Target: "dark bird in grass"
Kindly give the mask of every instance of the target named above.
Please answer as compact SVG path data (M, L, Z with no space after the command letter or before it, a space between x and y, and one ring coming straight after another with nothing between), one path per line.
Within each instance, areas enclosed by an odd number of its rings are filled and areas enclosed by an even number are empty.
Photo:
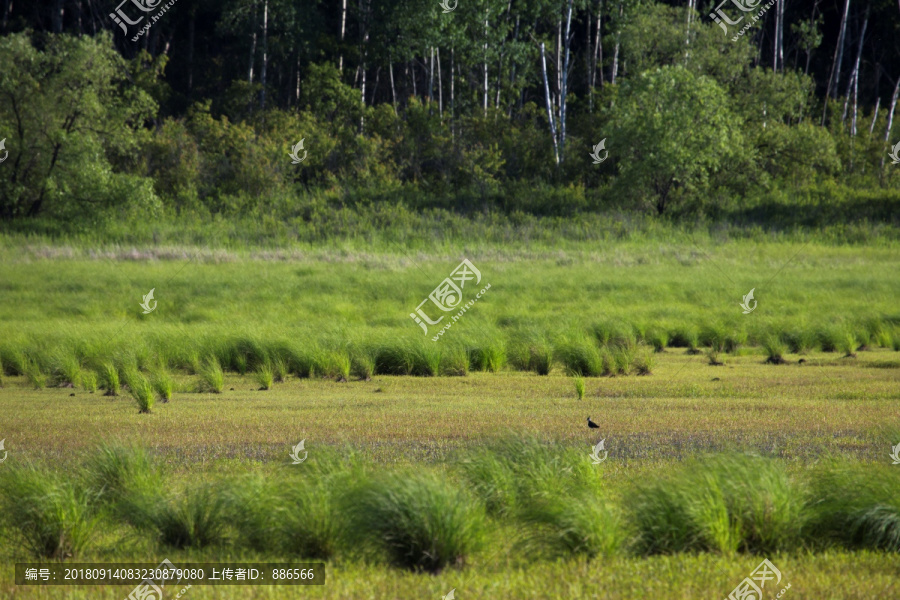
M590 417L588 415L587 419L587 423L589 428L591 429L595 429L599 428L599 425L598 425L592 421Z

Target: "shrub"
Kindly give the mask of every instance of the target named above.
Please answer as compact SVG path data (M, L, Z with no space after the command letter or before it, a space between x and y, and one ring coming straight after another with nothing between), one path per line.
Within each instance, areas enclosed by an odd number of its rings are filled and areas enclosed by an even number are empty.
M345 513L352 521L349 531L355 543L385 552L390 564L407 569L435 573L448 566L459 565L484 543L484 516L482 507L462 489L454 486L450 481L433 473L417 471L416 472L388 474L364 481L351 488L344 497Z
M643 554L695 551L770 553L790 548L796 545L808 514L804 488L790 479L784 466L775 460L736 455L724 455L691 463L669 476L639 484L629 505L631 522L637 531L636 550Z
M203 392L222 393L224 386L224 373L218 360L214 357L210 357L202 366L199 373L200 379L198 391Z
M91 542L97 521L87 492L71 482L32 466L5 466L0 475L0 518L4 519L9 530L17 533L23 544L33 556L40 558L62 559L80 554Z

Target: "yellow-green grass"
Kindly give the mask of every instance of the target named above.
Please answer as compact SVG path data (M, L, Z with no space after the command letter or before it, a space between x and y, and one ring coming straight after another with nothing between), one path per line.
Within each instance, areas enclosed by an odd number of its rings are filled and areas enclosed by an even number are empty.
M825 452L846 452L872 459L882 457L884 448L873 445L877 430L897 422L896 408L900 395L900 369L893 352L883 350L861 353L857 359L839 359L823 353L808 354L805 365L789 354L787 365L766 365L762 353L733 357L725 367L710 367L704 357L674 350L657 356L657 366L649 377L586 377L586 399L579 401L573 393L571 379L558 372L546 377L525 373L473 373L465 377L443 379L379 376L368 382L293 378L262 392L253 376L226 375L223 394L195 393L197 376L178 375L178 388L169 404L157 404L150 415L140 415L132 399L123 395L114 398L70 388L31 389L24 377L7 377L0 393L6 447L16 454L64 461L111 438L142 444L173 460L186 463L227 458L243 461L281 460L301 438L308 446L350 444L380 460L443 460L452 449L483 443L488 438L519 434L586 446L597 437L584 425L587 414L599 423L614 462L645 458L666 459L696 450L733 448L744 444L787 455L813 455Z

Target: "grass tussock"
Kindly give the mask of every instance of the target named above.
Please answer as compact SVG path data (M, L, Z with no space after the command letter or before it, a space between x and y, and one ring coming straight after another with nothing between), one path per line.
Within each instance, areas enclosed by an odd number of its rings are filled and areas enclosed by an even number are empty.
M16 540L36 558L61 559L77 556L87 548L93 538L97 523L92 496L74 480L31 466L5 465L0 474L0 518Z
M766 554L796 547L808 515L804 488L790 478L783 464L775 460L739 455L722 455L689 464L668 476L638 485L629 500L630 520L636 533L635 551L643 555L679 552L712 551L727 554L742 552Z
M224 372L217 358L211 356L203 364L200 369L198 374L200 378L198 385L198 392L222 393L224 389Z
M469 556L483 545L485 538L485 525L483 509L464 489L443 477L431 472L416 472L382 474L362 481L351 488L343 498L344 513L351 521L349 532L353 544L358 547L366 547L383 554L392 565L410 570L436 573L449 566L461 566Z
M126 372L126 384L128 385L129 391L138 406L140 413L145 414L152 412L156 400L154 394L153 388L146 376L135 368Z

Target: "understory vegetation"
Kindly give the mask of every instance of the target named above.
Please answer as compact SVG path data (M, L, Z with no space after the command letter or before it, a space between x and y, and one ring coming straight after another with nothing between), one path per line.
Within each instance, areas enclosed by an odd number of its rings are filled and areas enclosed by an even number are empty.
M610 488L604 467L593 466L584 453L523 437L488 444L448 464L410 470L384 468L325 448L302 466L286 465L247 475L207 476L190 484L174 479L139 448L104 446L69 475L45 467L16 465L0 471L0 500L5 530L35 558L74 558L88 550L99 527L126 525L125 538L148 535L163 548L249 547L306 559L365 558L415 571L437 572L451 566L461 566L499 533L513 536L518 552L541 558L636 556L699 551L725 554L821 551L836 547L900 552L900 471L886 466L830 460L803 471L792 470L783 460L738 454L697 457L652 479L642 477L623 487Z

